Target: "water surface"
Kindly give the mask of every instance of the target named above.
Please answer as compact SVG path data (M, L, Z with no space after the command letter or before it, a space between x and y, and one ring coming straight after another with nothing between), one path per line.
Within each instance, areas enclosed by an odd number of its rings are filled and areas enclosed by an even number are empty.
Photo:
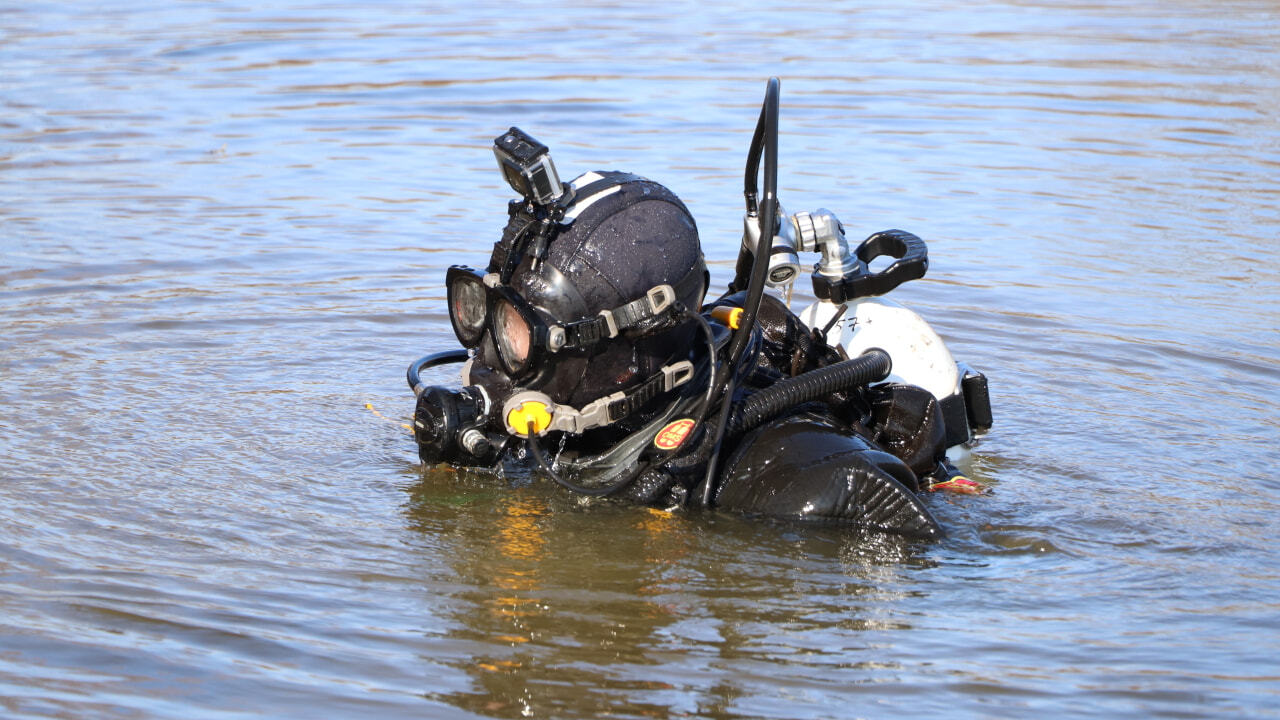
M1280 14L1271 2L774 3L753 8L574 3L555 13L528 4L275 3L268 6L198 0L161 8L145 3L0 4L0 679L0 714L15 717L770 717L1280 717L1280 566L1274 552L1280 364ZM781 199L789 210L831 208L855 236L900 226L930 242L930 275L893 293L932 322L955 353L991 378L997 424L974 448L966 469L993 489L989 496L929 498L951 537L928 547L815 529L578 501L543 480L487 478L421 467L402 423L412 409L402 370L414 356L453 347L440 284L450 263L481 263L503 224L508 191L488 150L493 136L517 124L551 146L562 173L625 168L669 185L696 214L716 289L729 281L740 233L742 164L767 77L782 77Z

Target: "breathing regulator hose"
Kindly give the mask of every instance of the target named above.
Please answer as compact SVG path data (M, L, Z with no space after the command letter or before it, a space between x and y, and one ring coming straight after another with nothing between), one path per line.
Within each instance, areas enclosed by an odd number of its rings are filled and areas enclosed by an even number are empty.
M773 241L777 209L777 170L778 124L780 81L775 76L768 81L765 98L749 152L744 189L748 212L759 210L760 243L756 249L739 328L730 339L725 355L728 362L722 366L716 385L717 392L724 388L734 367L740 360L753 329L765 287L769 264L770 247L765 244ZM756 168L762 151L764 162L764 197L757 207L756 199Z
M859 356L780 381L749 396L735 407L730 417L727 433L731 436L740 435L775 417L780 413L799 404L818 399L837 392L867 385L884 379L891 372L892 362L888 352L873 347Z
M420 379L420 372L440 365L465 362L469 357L469 353L465 350L449 350L428 355L418 359L409 365L406 373L406 377L409 387L414 391L415 395L421 395L426 388Z
M780 80L773 76L768 81L764 100L748 153L744 179L744 195L748 214L759 217L760 239L751 262L747 294L738 328L730 339L724 355L726 361L718 368L709 397L723 397L723 404L717 422L711 455L703 482L702 506L709 507L717 465L717 457L728 423L733 391L732 376L744 353L754 328L768 273L770 248L764 244L773 241L777 210L777 163ZM762 154L764 162L764 202L757 202L757 175ZM740 252L734 286L739 285L746 267L748 250L744 247Z
M609 495L633 480L633 475L626 475L618 482L598 488L587 487L573 482L559 475L555 470L541 447L534 437L534 429L530 423L525 443L527 450L533 457L546 475L560 485L574 492L589 496L600 497Z

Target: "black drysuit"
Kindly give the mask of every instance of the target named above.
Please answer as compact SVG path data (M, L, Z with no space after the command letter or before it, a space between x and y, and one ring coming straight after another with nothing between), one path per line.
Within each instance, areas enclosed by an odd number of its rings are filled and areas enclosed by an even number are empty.
M719 467L709 493L703 483L713 444L710 431L690 440L686 453L648 470L618 494L645 503L673 505L696 504L706 495L713 507L735 512L777 518L842 524L918 537L938 537L943 531L917 496L926 484L954 472L945 459L945 430L938 404L931 394L916 386L891 384L851 390L793 407L740 436L726 435L715 459ZM766 295L757 318L760 328L753 369L747 373L737 398L777 381L840 361L843 357L807 327L778 300ZM709 307L741 303L740 294L723 298Z

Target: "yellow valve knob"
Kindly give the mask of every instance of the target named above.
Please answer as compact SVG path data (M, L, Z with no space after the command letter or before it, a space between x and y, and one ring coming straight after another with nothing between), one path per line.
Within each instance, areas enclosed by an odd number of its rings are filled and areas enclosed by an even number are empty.
M514 408L507 413L506 421L508 428L513 434L520 436L528 436L532 434L540 434L550 425L552 417L546 404L535 400L528 400L521 403L519 407Z
M730 328L736 330L739 328L741 315L743 314L743 309L739 307L720 306L713 309L711 313L713 319Z

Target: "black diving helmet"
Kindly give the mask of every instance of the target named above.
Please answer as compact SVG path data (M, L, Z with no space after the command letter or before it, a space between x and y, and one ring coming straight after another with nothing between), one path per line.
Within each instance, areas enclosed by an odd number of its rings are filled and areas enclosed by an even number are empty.
M697 329L689 314L698 312L708 280L693 216L673 192L659 184L629 173L596 170L577 177L549 204L525 193L508 204L508 221L483 273L455 265L446 274L450 320L458 340L474 356L464 371L464 384L480 386L495 412L516 394L536 390L558 406L581 409L610 397L659 386L659 396L670 390L670 366L687 362ZM514 128L494 141L501 161L510 149L506 139L518 136L537 150L545 147ZM550 164L549 155L542 151L538 161ZM512 428L500 420L493 429ZM641 405L638 395L630 407Z
M577 177L552 198L525 192L524 184L511 183L522 197L508 204L508 222L483 272L463 266L450 267L445 276L450 322L464 351L439 353L410 368L410 384L419 396L414 428L423 462L447 461L479 466L500 462L503 448L519 438L539 457L538 437L557 432L560 438L557 466L591 487L610 487L634 473L641 455L666 426L686 416L700 417L690 406L703 402L711 381L710 350L697 350L699 334L710 334L699 313L709 280L693 216L677 196L664 186L628 173L596 170ZM461 391L423 385L416 371L442 362L463 362ZM550 165L544 147L514 129L494 142L500 162L511 152L504 139L518 135L533 149L524 165Z

